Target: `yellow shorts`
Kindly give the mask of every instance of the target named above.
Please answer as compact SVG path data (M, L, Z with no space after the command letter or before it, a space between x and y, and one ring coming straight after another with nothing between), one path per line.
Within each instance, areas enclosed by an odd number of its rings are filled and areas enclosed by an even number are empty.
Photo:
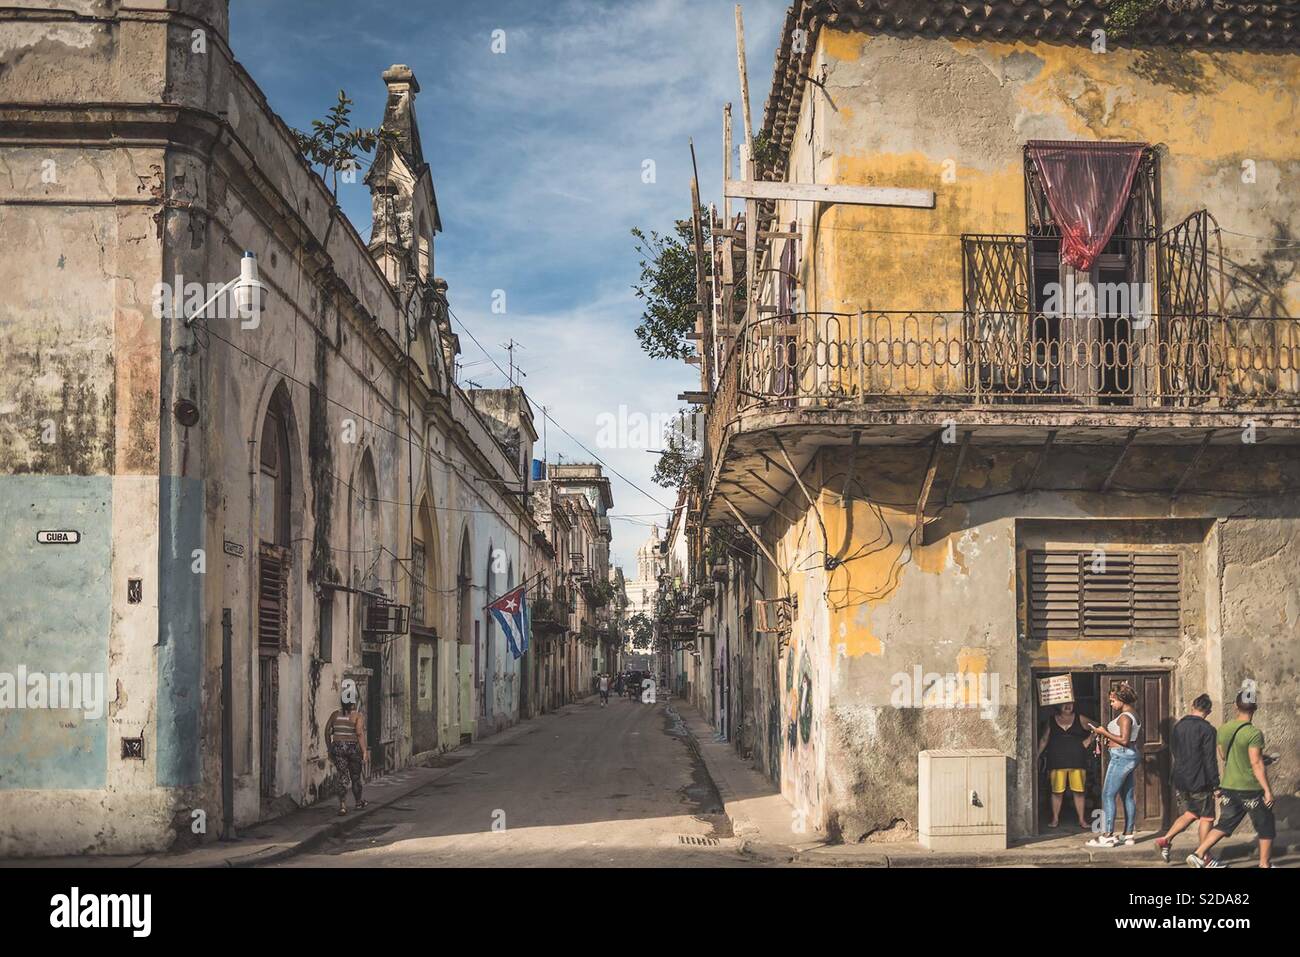
M1052 794L1063 794L1067 789L1067 780L1069 790L1076 793L1084 793L1085 770L1081 769L1054 769L1049 772L1051 790Z

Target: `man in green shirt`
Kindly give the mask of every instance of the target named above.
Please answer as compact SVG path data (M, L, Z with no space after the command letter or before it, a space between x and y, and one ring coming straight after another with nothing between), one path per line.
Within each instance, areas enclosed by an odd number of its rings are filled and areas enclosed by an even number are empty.
M1236 696L1236 719L1224 724L1217 732L1218 749L1224 765L1220 783L1222 803L1218 819L1206 838L1186 862L1192 867L1218 867L1224 865L1209 856L1209 850L1222 838L1231 834L1248 814L1259 838L1260 867L1270 868L1271 847L1275 834L1272 792L1268 781L1264 753L1264 734L1252 722L1258 705L1243 692Z

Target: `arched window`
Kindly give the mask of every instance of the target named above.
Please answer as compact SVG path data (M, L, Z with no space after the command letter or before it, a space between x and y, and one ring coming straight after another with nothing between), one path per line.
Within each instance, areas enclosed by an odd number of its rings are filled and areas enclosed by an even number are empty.
M371 454L368 449L363 456L354 493L354 515L353 558L361 573L358 586L378 591L381 535L380 506L376 474Z
M471 593L472 577L471 552L468 530L463 535L458 566L457 590L458 596L458 641L463 644L469 644L471 637Z
M432 242L423 211L418 215L414 239L416 245L417 259L416 263L418 276L422 281L430 278L432 267Z
M287 546L290 538L290 511L292 480L288 432L288 399L283 383L275 391L264 419L259 447L260 459L259 492L259 539L269 544Z
M259 444L258 507L258 645L266 653L276 653L287 645L289 556L291 534L292 472L289 438L290 411L287 391L282 383L273 394L262 425Z
M434 601L437 591L436 586L435 536L432 519L432 512L426 496L419 508L415 539L413 543L411 567L411 616L414 623L427 626L437 623Z

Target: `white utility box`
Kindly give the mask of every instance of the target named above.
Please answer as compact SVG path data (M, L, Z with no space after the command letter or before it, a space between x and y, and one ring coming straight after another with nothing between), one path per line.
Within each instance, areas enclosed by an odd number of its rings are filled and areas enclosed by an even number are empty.
M1005 849L1007 845L1006 808L1006 755L991 749L938 749L919 752L919 832L921 845L934 850L984 850Z

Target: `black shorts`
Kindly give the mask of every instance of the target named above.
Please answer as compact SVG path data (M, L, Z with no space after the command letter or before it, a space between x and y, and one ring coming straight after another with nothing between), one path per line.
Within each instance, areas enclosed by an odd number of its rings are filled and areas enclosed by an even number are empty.
M1243 791L1221 790L1223 800L1218 819L1213 828L1227 835L1231 835L1248 814L1258 838L1269 839L1275 838L1275 822L1272 809L1264 805L1263 791Z
M1189 791L1177 788L1176 795L1185 812L1193 813L1199 818L1214 819L1216 812L1214 795L1212 791Z

